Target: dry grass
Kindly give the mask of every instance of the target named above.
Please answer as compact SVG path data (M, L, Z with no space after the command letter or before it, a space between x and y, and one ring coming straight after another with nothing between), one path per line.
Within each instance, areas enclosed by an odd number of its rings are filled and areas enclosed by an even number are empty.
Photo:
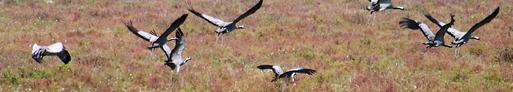
M127 31L122 21L133 20L135 26L146 31L155 30L159 33L169 25L170 21L187 12L187 8L192 7L199 11L228 20L234 18L254 4L257 0L188 0L184 1L168 0L153 1L137 0L54 0L54 4L46 4L44 0L0 0L0 45L0 87L0 91L131 91L212 91L216 92L237 91L248 92L279 91L275 84L270 82L273 75L269 72L262 72L254 67L260 64L279 64L285 68L304 67L319 69L318 73L312 76L299 75L297 85L289 87L287 91L317 92L322 91L362 91L366 92L385 91L389 92L400 91L464 91L474 91L481 92L513 90L513 65L511 61L513 41L511 37L513 16L512 0L467 0L459 1L437 0L393 0L398 4L407 7L407 11L388 11L375 14L373 20L364 9L367 4L367 0L265 0L263 6L258 12L242 21L249 28L228 34L223 44L215 43L214 27L195 16L190 16L182 27L189 43L185 55L191 56L195 59L183 67L179 77L162 63L165 59L159 50L153 52L157 56L151 56L149 51L145 49L148 44ZM424 39L419 32L399 28L398 21L402 16L428 22L421 14L429 13L445 21L450 13L457 14L456 26L464 31L489 14L497 6L501 6L501 14L489 24L484 26L474 34L481 37L481 41L472 41L460 48L460 58L454 58L453 49L443 48L433 48L424 54L421 43ZM58 59L53 57L45 58L44 64L37 64L30 57L30 47L33 43L48 44L57 41L63 41L73 57L70 65L62 65ZM453 39L447 36L447 40Z

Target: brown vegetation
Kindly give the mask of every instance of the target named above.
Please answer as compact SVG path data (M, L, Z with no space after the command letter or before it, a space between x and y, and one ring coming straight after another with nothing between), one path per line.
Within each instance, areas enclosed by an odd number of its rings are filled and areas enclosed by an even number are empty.
M289 68L302 66L315 69L319 72L311 76L299 75L295 86L290 86L287 91L317 92L328 91L338 92L343 91L386 92L405 91L464 91L474 91L481 92L513 90L513 50L509 47L513 46L512 35L513 7L510 0L393 0L396 4L405 6L407 11L398 11L394 10L376 13L373 19L365 9L368 0L265 0L262 8L253 15L240 22L248 28L227 34L223 43L216 42L215 27L195 16L190 16L182 26L188 42L185 56L191 56L195 59L184 66L178 76L163 64L164 56L160 50L150 51L145 49L148 43L128 32L121 21L133 20L137 28L147 31L155 30L159 34L167 27L172 20L187 12L188 7L225 20L230 20L248 9L257 0L54 0L54 3L45 3L45 0L0 0L0 63L0 91L56 91L60 90L69 91L210 91L218 92L235 91L254 91L258 92L277 91L276 85L270 82L273 73L259 71L256 66L262 64L277 64ZM465 30L486 16L497 6L501 6L501 11L498 17L489 24L482 27L474 34L481 37L481 41L471 41L460 48L459 58L454 58L454 49L444 48L434 48L424 53L424 46L420 44L424 39L419 31L399 28L398 22L401 17L410 17L424 22L429 22L421 14L429 13L442 20L448 20L450 13L457 15L455 25L461 30ZM62 40L73 58L69 65L64 65L54 57L46 57L42 64L35 63L30 57L31 45L35 43L47 44ZM454 40L446 36L448 41ZM436 26L428 23L432 27Z

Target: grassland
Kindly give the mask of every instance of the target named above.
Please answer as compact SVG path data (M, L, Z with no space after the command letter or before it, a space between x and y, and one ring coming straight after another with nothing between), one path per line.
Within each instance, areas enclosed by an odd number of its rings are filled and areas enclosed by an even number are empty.
M512 39L513 25L513 7L512 0L393 0L397 4L407 7L406 11L389 11L377 13L371 16L364 10L368 0L265 0L263 6L258 12L242 21L249 28L229 33L223 43L216 42L215 27L195 16L190 15L183 27L188 43L185 55L193 57L193 61L185 65L178 76L163 64L164 57L159 50L151 51L144 49L149 44L127 31L122 22L133 19L135 27L148 31L155 30L160 33L175 19L192 7L199 11L227 20L233 19L253 5L257 0L56 0L51 5L42 0L0 0L0 73L0 91L6 92L15 91L177 91L249 92L260 92L279 91L275 84L270 82L273 75L268 71L256 70L256 66L262 64L277 64L287 69L301 66L317 69L318 73L312 76L299 75L295 86L290 86L286 91L315 92L339 92L343 91L372 92L394 92L398 91L433 92L443 91L450 92L484 92L497 91L507 92L513 90L513 43ZM418 31L399 28L398 21L403 17L407 17L425 22L429 21L421 15L429 12L436 17L447 21L451 13L456 15L456 26L462 30L466 30L486 16L498 5L502 8L499 16L490 23L482 27L474 34L481 37L481 41L471 41L460 48L459 58L454 57L454 49L444 48L435 48L423 53L424 46L419 44L425 40ZM59 41L63 41L73 57L70 65L64 65L55 57L47 57L41 65L36 63L30 58L31 45L35 43L48 44ZM446 37L447 41L454 40L450 37ZM432 27L436 26L428 23Z

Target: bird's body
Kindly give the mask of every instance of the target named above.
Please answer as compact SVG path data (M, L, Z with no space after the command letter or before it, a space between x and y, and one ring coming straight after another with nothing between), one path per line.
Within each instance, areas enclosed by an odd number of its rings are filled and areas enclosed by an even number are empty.
M440 29L436 34L433 34L433 33L429 27L424 23L413 20L412 19L404 18L400 21L400 25L404 28L407 28L415 30L419 29L427 39L427 42L423 43L428 46L425 48L428 48L442 46L451 48L453 46L446 45L444 39L445 33L447 33L447 29L453 25L454 23L454 17L455 16L451 15L451 21L450 23L443 26Z
M131 21L126 23L125 22L125 26L129 29L129 31L142 39L143 39L148 42L153 43L154 43L159 37L151 33L146 32L141 30L136 29L133 25ZM165 53L166 57L169 57L171 53L171 49L168 45L164 43L161 47L160 45L159 48L161 48L161 50ZM171 39L175 39L177 38L173 38Z
M244 25L237 25L237 23L246 17L254 13L262 6L263 0L260 0L258 3L249 10L247 11L231 22L226 22L220 19L204 14L198 12L193 9L189 9L189 11L193 13L195 15L205 20L211 24L218 27L215 32L219 35L220 35L231 32L236 29L243 29L245 28Z
M369 0L370 3L368 7L367 6L367 11L368 9L371 13L371 14L375 12L383 11L387 9L395 9L404 10L404 7L394 5L391 0Z
M180 67L192 59L191 57L185 58L185 60L182 56L184 55L182 55L184 51L186 46L186 42L184 37L183 37L184 35L180 28L178 28L178 31L176 33L175 46L171 51L170 57L168 57L168 59L165 64L166 65L170 67L172 69L176 70L176 73L179 73L180 69Z
M71 59L71 57L69 53L65 48L63 44L60 42L59 42L46 46L41 46L37 44L34 44L32 48L32 57L36 62L40 63L44 56L57 56L64 64L68 64Z
M287 71L284 72L281 68L280 66L276 65L260 65L256 67L262 70L270 69L274 72L275 76L272 81L274 82L275 81L283 78L287 79L292 82L294 81L293 77L298 73L303 73L311 75L315 73L316 71L316 70L305 68L297 68L291 69Z
M472 33L476 31L477 29L486 24L490 22L499 14L500 8L501 7L499 7L495 9L491 14L481 21L473 26L466 32L465 33L463 36L455 37L455 40L451 43L457 47L459 47L467 42L471 39L476 39L475 36L472 36ZM477 39L479 39L478 37Z

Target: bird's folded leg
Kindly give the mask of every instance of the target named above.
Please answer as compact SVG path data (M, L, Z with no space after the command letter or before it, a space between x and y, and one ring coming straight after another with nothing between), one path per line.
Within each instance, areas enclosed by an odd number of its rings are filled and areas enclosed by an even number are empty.
M453 48L453 46L445 45L447 44L442 44L442 46L450 48Z

